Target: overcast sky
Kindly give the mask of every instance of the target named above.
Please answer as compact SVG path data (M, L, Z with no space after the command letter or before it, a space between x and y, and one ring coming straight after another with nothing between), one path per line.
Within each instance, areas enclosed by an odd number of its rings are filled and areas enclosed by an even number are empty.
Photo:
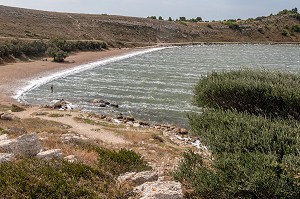
M102 14L118 15L139 17L156 16L161 16L166 19L170 16L174 19L184 16L188 18L192 18L201 17L205 20L217 20L242 18L243 19L252 18L260 16L266 16L272 13L275 14L284 9L291 9L297 7L300 11L300 0L0 0L0 5L28 8L43 10L65 12L79 13Z

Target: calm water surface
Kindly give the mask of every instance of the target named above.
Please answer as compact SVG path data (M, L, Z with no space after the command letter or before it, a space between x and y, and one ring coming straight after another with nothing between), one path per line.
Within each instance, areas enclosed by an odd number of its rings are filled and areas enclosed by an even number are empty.
M89 70L83 71L61 78L55 79L25 93L22 99L29 103L38 104L46 104L50 101L56 98L63 98L71 102L86 111L93 111L101 113L112 114L122 113L130 115L143 120L162 123L167 123L185 126L187 125L186 114L193 111L202 111L197 108L192 106L191 102L193 94L193 88L201 76L213 71L231 70L246 67L250 68L257 67L294 72L299 72L300 68L300 46L294 45L204 45L206 46L180 47L168 48L150 53L144 54L98 66ZM109 108L100 108L89 102L94 99L102 99L114 102L120 105L119 109ZM54 93L50 94L50 84L54 85Z

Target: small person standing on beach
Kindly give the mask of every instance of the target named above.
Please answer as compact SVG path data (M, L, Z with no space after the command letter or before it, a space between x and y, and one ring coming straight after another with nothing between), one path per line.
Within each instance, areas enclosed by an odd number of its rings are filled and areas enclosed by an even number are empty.
M53 85L51 85L50 90L51 88L51 93L53 93Z

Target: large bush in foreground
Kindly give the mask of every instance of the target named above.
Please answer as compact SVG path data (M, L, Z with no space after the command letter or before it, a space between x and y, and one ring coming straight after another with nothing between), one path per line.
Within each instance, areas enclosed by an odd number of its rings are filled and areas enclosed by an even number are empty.
M261 70L257 69L255 70L247 69L245 70L240 70L220 73L214 72L206 77L202 78L195 87L195 93L194 102L196 105L201 107L206 106L215 108L230 109L235 109L239 111L245 111L256 114L265 114L275 116L300 118L300 75L278 72L273 72L266 70Z
M299 122L295 120L269 119L263 116L259 116L227 110L227 111L211 109L207 109L202 115L190 115L190 121L193 134L200 137L212 152L214 160L208 162L203 160L199 155L192 152L187 153L179 168L175 173L175 177L180 181L184 182L194 190L195 198L201 197L206 198L263 198L267 199L272 198L300 198L300 130Z
M190 195L191 198L222 198L227 199L236 198L267 199L288 198L292 199L300 197L300 126L298 118L299 114L298 105L299 101L299 77L295 75L276 72L245 70L225 73L214 73L200 80L195 90L195 104L199 106L206 106L201 114L189 114L189 119L192 133L200 138L212 153L211 159L203 159L199 154L191 152L186 153L183 160L175 173L175 177L193 190Z

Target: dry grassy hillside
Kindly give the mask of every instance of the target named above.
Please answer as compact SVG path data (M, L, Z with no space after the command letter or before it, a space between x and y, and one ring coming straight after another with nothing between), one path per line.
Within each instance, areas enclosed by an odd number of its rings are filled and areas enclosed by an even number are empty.
M106 15L99 15L77 14L50 12L16 8L3 6L0 5L0 37L8 37L46 39L59 37L66 39L102 40L114 44L128 44L133 43L136 45L139 43L146 44L150 42L155 43L194 42L300 42L300 32L291 31L291 27L296 25L300 27L300 21L288 15L276 15L265 18L259 18L252 20L234 22L238 25L238 29L230 28L228 23L224 22L173 22L150 19L129 17Z

